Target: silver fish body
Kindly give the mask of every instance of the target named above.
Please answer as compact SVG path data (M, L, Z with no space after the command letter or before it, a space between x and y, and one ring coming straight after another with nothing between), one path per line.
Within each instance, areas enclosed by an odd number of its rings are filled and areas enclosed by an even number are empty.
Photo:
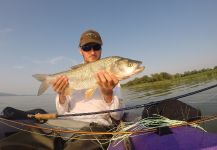
M109 57L103 58L97 61L89 63L81 64L74 66L69 70L62 72L54 74L49 75L41 74L36 74L32 76L36 78L36 79L42 82L38 92L38 95L40 95L46 91L46 90L52 82L54 80L55 80L57 76L63 75L67 76L69 80L69 85L67 89L66 87L65 95L69 95L71 94L73 90L77 90L86 89L87 91L87 98L91 96L98 85L95 78L96 73L100 71L100 70L104 70L114 75L120 80L126 79L132 76L133 75L143 71L145 67L141 66L139 66L143 63L140 61L134 60L117 56L113 56Z

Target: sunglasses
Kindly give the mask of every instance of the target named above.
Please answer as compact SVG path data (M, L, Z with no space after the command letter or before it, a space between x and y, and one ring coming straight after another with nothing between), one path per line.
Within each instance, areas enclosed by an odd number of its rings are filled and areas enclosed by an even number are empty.
M85 45L81 46L81 49L86 52L90 51L92 48L94 51L98 51L101 50L101 45L99 44L96 44L92 45Z

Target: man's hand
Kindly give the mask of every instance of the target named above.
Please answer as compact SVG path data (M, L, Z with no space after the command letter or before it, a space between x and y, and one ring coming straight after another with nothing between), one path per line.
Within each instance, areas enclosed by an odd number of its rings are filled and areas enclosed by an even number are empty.
M109 73L105 71L101 71L96 74L96 78L97 82L100 87L100 89L104 97L104 99L106 102L107 103L111 103L113 95L113 88L117 85L119 81L114 75Z
M54 82L53 81L52 87L55 92L59 94L59 100L60 104L64 104L66 99L65 95L64 97L64 92L69 83L68 80L69 79L65 76L59 76L59 78L58 76Z

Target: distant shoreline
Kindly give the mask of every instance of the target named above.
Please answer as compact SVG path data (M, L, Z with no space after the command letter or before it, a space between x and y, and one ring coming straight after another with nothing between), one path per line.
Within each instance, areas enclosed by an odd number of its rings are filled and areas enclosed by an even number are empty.
M0 92L0 97L3 96L38 96L35 94L20 94L6 93ZM42 94L45 95L55 95L53 94Z
M19 96L16 94L8 93L0 92L0 96Z
M216 80L217 78L217 65L215 68L211 69L204 69L197 71L196 70L192 71L185 72L184 74L178 74L172 75L168 73L165 72L152 74L149 78L149 76L144 76L140 78L136 78L124 84L121 84L123 88L124 87L134 88L143 87L150 87L170 85L170 86L174 84L183 84L195 82L202 82L210 80Z

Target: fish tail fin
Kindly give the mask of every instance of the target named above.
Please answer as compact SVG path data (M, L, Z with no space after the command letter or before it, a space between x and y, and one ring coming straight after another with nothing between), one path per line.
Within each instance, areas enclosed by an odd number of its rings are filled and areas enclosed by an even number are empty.
M49 75L43 74L36 74L32 76L34 77L34 78L41 82L42 82L39 88L38 93L37 95L39 95L37 96L41 95L48 89L50 81Z

